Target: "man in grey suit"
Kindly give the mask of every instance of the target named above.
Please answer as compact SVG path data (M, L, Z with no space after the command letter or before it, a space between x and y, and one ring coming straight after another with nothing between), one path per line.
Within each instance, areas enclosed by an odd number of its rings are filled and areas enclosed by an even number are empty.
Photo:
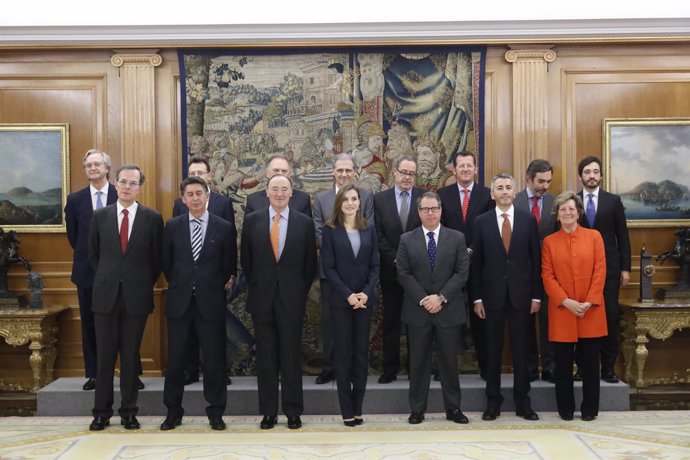
M553 205L555 198L552 194L548 193L553 177L553 167L548 161L541 159L534 159L528 166L526 173L527 187L516 195L513 205L517 208L531 213L537 219L540 244L544 238L556 230L556 223L553 213ZM542 298L542 307L538 312L539 324L539 337L537 346L536 324L532 325L529 330L527 363L531 381L539 378L538 366L540 359L542 371L541 378L546 381L554 383L554 360L553 349L548 340L548 301L545 291ZM532 322L534 323L537 315L532 315Z
M422 226L402 235L396 259L398 281L404 290L404 296L401 319L408 327L410 358L410 373L409 398L411 413L407 421L411 424L419 424L424 420L430 383L432 346L436 344L437 361L447 419L462 424L468 423L468 418L460 411L461 393L459 382L457 357L459 349L460 326L468 319L462 290L468 278L469 268L469 257L463 234L441 225L441 198L434 192L426 192L418 202L417 207Z
M95 391L94 417L89 430L99 431L107 427L113 412L113 383L115 363L119 353L121 368L120 384L121 400L119 412L121 423L126 429L139 429L140 425L137 419L137 366L139 351L147 317L154 310L153 287L161 273L161 241L163 222L161 215L154 210L141 205L135 201L145 180L144 174L137 165L127 164L119 168L116 176L117 202L94 212L89 238L89 258L95 273L93 288L93 308L97 341L97 385Z
M334 157L333 167L334 187L318 193L315 197L313 221L316 233L317 245L320 249L321 243L322 227L331 217L337 192L340 187L354 183L356 176L355 170L356 166L352 157L344 152ZM322 371L316 379L316 384L323 384L327 383L335 378L333 366L333 337L331 317L328 301L329 286L324 274L320 260L318 266L319 270L322 312L321 325L321 334L323 353L323 360ZM374 227L374 215L373 194L365 188L360 188L363 215L370 226Z

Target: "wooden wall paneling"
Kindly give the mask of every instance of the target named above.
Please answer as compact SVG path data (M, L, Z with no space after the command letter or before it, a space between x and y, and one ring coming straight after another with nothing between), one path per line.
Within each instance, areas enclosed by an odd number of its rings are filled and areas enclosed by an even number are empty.
M485 155L484 185L489 186L493 176L499 173L513 170L512 115L512 91L511 64L506 61L505 57L506 47L490 47L487 52L485 87Z

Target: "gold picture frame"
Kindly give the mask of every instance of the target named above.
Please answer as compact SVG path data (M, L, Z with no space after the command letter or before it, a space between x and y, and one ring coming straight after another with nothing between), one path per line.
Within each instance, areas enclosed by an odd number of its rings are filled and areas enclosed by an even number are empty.
M604 169L603 185L606 190L619 194L624 205L628 227L636 228L656 228L690 226L690 175L687 170L690 164L690 118L605 118L603 122L603 132L604 144L603 161Z
M0 187L0 226L6 231L14 230L20 233L58 233L66 231L64 209L69 188L69 125L58 123L30 123L28 124L0 124L0 169L5 172Z

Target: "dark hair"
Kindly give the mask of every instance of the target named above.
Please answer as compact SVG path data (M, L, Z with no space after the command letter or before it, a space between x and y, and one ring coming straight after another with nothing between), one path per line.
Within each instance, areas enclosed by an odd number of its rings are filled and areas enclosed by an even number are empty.
M393 165L396 170L399 170L400 164L404 161L409 161L415 163L416 166L417 162L417 161L413 156L409 155L403 155L401 156L400 156L394 160Z
M453 160L453 167L457 167L457 159L460 157L471 157L473 160L474 165L477 166L477 162L475 154L467 151L461 151L456 153L455 157Z
M566 191L557 196L554 202L552 213L554 217L557 217L558 210L563 204L569 200L573 200L575 203L579 219L584 213L584 208L582 200L579 195L572 191Z
M195 184L202 185L207 194L209 193L208 185L205 180L197 176L189 176L182 181L180 185L180 191L181 195L184 195L185 190L188 185Z
M598 157L592 156L587 156L580 161L578 165L578 176L582 178L582 173L585 167L590 164L594 162L598 164L600 171L603 175L603 170L601 161Z
M421 201L425 198L431 198L436 200L440 209L442 209L442 205L440 196L435 192L431 191L427 191L421 196L417 199L416 204L418 211L421 207Z
M529 179L533 180L536 176L537 173L552 172L553 168L551 164L546 160L540 159L536 159L531 161L526 170L526 175Z
M120 173L124 170L134 170L138 171L140 175L139 186L143 186L145 182L145 177L144 173L138 166L134 164L129 163L121 166L120 167L116 172L116 180L119 180Z
M360 205L355 216L355 228L358 230L363 230L368 228L368 222L363 216L361 202L361 193L359 188L352 184L348 184L339 188L338 192L335 199L333 211L331 217L326 223L327 227L334 228L338 226L344 227L344 219L342 209L342 205L346 193L352 190L356 191Z
M205 165L207 174L208 172L209 174L211 170L210 165L208 161L205 157L197 155L196 156L192 156L189 160L188 164L188 168L193 164L198 163L202 163Z

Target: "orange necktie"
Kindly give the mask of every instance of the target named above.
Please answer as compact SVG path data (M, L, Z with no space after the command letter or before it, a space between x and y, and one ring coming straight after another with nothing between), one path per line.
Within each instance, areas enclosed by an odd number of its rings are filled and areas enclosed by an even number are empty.
M274 217L273 223L271 227L270 238L272 247L276 261L280 260L279 259L279 242L280 228L279 221L281 216L278 212Z
M501 236L506 253L510 252L509 251L510 244L512 233L512 231L508 217L509 216L507 213L503 213L502 216L504 219L503 224L502 222Z

